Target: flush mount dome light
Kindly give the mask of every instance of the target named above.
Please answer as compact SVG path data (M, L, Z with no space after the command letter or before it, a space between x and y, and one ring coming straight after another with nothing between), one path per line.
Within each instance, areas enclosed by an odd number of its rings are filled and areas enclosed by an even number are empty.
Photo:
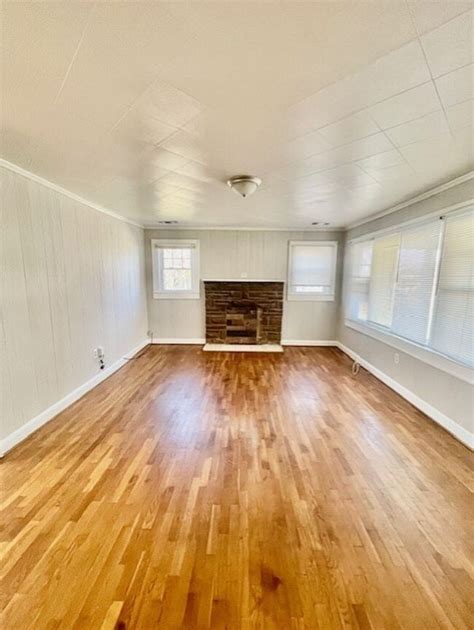
M245 198L253 194L261 184L262 182L261 178L250 176L237 176L227 180L227 185L244 198Z

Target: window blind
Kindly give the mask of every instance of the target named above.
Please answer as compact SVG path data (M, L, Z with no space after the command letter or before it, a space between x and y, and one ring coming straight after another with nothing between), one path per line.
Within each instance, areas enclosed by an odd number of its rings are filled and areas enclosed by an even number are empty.
M440 236L442 221L437 219L415 229L411 229L402 233L401 238L398 274L395 291L392 329L395 334L424 345L427 341L432 306L432 298L436 279L435 275L438 251L440 244Z
M436 298L431 344L438 351L469 364L474 365L474 210L464 214L447 218L444 233L444 240Z
M374 240L373 246L372 263L372 273L370 279L370 290L368 304L368 320L385 327L390 327L392 323L393 303L396 277L398 264L400 243L400 234L396 233L391 235Z
M422 224L397 229L380 237L357 241L349 245L345 278L346 317L431 349L464 364L474 365L474 209L470 208L444 217L437 217Z
M346 276L347 280L346 289L346 303L347 307L346 312L346 316L350 319L362 321L367 320L368 312L369 287L370 282L373 240L354 243L349 249L348 262L346 269Z
M334 273L336 261L336 254L337 250L335 245L323 243L291 244L290 249L291 264L290 283L290 291L294 293L318 293L324 295L334 295Z

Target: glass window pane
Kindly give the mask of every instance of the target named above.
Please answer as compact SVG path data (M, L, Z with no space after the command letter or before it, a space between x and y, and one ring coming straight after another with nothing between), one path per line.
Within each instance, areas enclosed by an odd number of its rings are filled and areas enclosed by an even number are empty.
M191 270L175 269L164 269L163 274L163 278L164 290L177 291L190 291L192 288L192 279Z

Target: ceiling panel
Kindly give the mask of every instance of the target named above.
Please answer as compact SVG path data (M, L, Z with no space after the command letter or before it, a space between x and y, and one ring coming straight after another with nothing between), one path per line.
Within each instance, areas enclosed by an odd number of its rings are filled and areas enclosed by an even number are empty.
M320 129L319 132L332 146L339 146L350 142L376 133L380 130L378 126L367 111L362 111Z
M418 33L422 34L432 30L448 22L453 18L472 9L472 3L461 0L444 1L422 0L407 0L409 8L413 18Z
M435 83L443 105L445 108L458 103L468 100L474 96L474 65L470 64L436 79Z
M398 147L410 144L426 138L435 137L441 133L447 133L449 130L444 112L442 111L437 111L412 121L397 126L386 131L387 136L393 141L394 145Z
M420 117L431 112L441 109L441 104L435 87L433 82L431 81L403 92L397 95L382 101L373 106L369 110L370 114L376 123L383 129L387 129Z
M471 99L451 106L446 109L446 113L449 125L452 131L468 127L472 127L474 116L474 100Z
M469 11L453 19L434 30L422 36L421 41L433 76L438 77L468 64L472 61L473 29L472 31L473 12Z
M313 221L329 222L336 228L374 213L472 168L473 124L472 6L462 1L346 2L246 3L244 12L240 3L58 2L4 2L2 6L2 101L1 157L146 225L171 218L192 226L310 227ZM263 184L254 196L243 201L225 183L229 176L247 173L263 177Z

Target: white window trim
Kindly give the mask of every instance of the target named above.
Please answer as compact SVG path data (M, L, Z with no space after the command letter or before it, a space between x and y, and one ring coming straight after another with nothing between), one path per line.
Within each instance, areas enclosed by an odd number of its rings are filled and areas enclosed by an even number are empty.
M414 357L429 365L452 375L470 384L474 384L474 370L469 366L439 352L434 349L417 343L399 336L373 323L345 318L345 326L373 338ZM391 233L402 232L406 229L432 221L435 216L455 216L463 213L472 206L472 200L468 200L418 218L414 220L407 221L381 230L370 232L348 241L347 245L359 242L373 240L381 235L387 235ZM343 290L343 309L345 309L345 301L347 300L346 289ZM436 270L439 274L439 263Z
M153 293L153 299L172 299L184 300L189 299L200 299L200 241L197 239L151 239L152 257ZM160 260L155 251L156 247L165 247L167 246L192 246L192 282L193 290L189 291L181 291L159 290L159 278L161 277Z
M287 301L335 301L336 287L337 264L338 248L338 241L308 240L300 240L298 241L289 241L288 256L287 292ZM291 276L292 278L292 247L302 245L312 246L317 245L331 246L335 249L334 258L334 264L331 279L331 285L334 291L330 294L310 293L300 293L292 291Z

